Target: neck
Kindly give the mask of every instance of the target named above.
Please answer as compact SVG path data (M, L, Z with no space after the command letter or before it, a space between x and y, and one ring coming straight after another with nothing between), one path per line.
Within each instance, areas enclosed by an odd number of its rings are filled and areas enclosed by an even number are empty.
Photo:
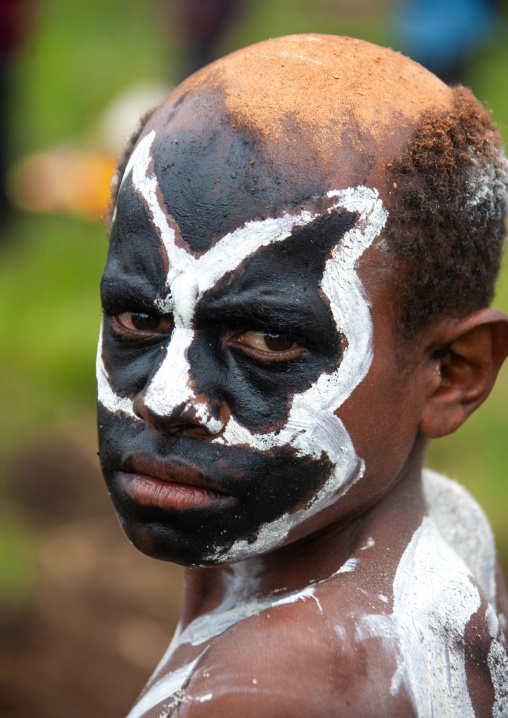
M421 486L421 473L423 462L424 446L411 453L403 469L383 496L371 496L360 509L303 538L264 555L256 556L230 565L202 568L186 568L185 573L184 601L180 626L184 629L197 618L213 611L224 611L250 603L262 603L305 588L330 577L375 534L377 543L393 548L407 532L408 540L420 524L426 509Z

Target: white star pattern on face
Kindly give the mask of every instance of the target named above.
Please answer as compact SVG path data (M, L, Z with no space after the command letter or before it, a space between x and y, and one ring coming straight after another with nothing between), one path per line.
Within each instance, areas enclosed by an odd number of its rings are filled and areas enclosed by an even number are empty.
M334 201L326 213L341 209L359 214L355 226L339 239L330 259L326 261L320 286L328 300L337 328L346 338L347 342L339 368L330 374L321 374L310 388L294 395L286 424L279 432L253 433L231 416L226 425L211 415L209 408L194 392L187 352L194 338L193 319L195 308L203 294L228 272L235 270L245 259L264 246L286 240L297 229L310 223L322 215L305 210L297 214L286 213L279 217L248 222L226 235L198 259L175 243L177 226L161 204L157 178L150 170L152 162L151 147L156 135L152 130L137 146L127 166L122 184L131 172L133 187L143 199L166 250L169 267L166 280L166 294L156 301L157 307L173 314L174 327L164 360L146 390L144 400L148 409L158 415L167 417L178 406L192 407L195 417L212 434L219 434L213 441L228 445L246 445L261 451L288 445L292 446L298 455L320 458L324 453L336 468L332 475L311 502L305 508L262 527L255 543L238 542L228 555L232 559L270 549L284 540L292 526L329 505L363 475L364 463L357 456L347 431L335 412L364 378L372 362L372 325L368 303L355 270L357 261L380 233L387 221L387 213L376 190L361 186L328 192L326 196ZM102 358L102 342L100 342L97 359L98 395L103 406L111 412L121 411L137 419L131 400L118 396L110 384Z

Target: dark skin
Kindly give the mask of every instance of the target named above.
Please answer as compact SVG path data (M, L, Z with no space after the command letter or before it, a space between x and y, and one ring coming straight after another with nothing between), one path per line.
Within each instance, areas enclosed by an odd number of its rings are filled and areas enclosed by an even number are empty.
M307 461L287 446L273 453L218 445L190 399L162 416L147 400L147 388L161 366L161 357L175 330L173 317L154 313L153 302L163 293L168 261L146 208L127 182L120 194L103 288L105 314L103 357L114 387L121 397L131 399L137 420L99 408L101 463L120 519L129 538L147 554L187 565L181 630L225 604L237 608L246 602L313 588L312 596L267 607L199 643L180 643L150 684L197 659L179 694L169 694L139 715L221 718L225 716L412 716L416 714L405 686L391 690L398 654L397 639L377 634L357 637L363 619L373 614L388 621L395 607L394 583L401 558L429 511L422 490L421 472L428 440L454 432L488 396L508 351L508 316L487 307L467 316L441 316L410 342L397 330L400 307L392 292L394 267L387 266L381 242L373 242L355 266L372 314L374 356L367 375L336 411L365 465L365 475L337 500L298 523L276 548L231 566L208 558L210 543L226 550L233 542L256 537L261 525L288 511L303 508L331 474L325 459ZM197 304L188 356L195 394L217 420L235 416L251 430L260 432L283 427L293 396L322 374L339 368L345 341L335 331L329 308L319 284L330 245L330 222L294 234L289 257L273 245L250 256L238 273L225 276ZM225 235L248 222L303 208L326 213L325 193L363 185L377 189L385 206L392 207L384 157L376 159L373 145L367 159L350 145L335 148L333 166L295 166L291 153L278 140L259 142L250 127L231 126L218 97L197 93L187 102L160 110L143 132L157 131L153 151L154 169L164 201L178 228L177 242L198 258ZM141 471L128 457L137 451L159 460L172 456L198 467L200 474L181 474L181 480L220 494L211 505L169 511L137 502L126 490L123 475ZM464 635L467 687L476 716L492 716L494 691L487 664L491 636L485 614L486 599L481 592L481 608L468 621ZM404 124L386 143L385 151L396 157L412 130ZM357 219L343 215L331 219L335 238L344 235ZM295 331L283 334L279 329L289 298ZM229 303L237 305L248 284L248 301L233 322ZM269 296L272 304L263 317L254 318L247 306L260 307ZM336 574L351 559L359 567ZM501 590L499 610L508 613ZM313 323L322 330L312 339ZM301 307L295 299L307 292Z

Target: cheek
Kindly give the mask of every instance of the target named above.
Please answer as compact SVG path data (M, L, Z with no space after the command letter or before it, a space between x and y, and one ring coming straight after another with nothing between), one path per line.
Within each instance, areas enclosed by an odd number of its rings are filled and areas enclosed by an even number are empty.
M300 359L289 362L274 361L269 363L256 362L238 351L221 351L220 340L212 333L200 332L187 353L197 394L226 402L231 411L241 424L251 431L264 433L282 428L287 422L295 394L303 393L312 386L321 374L335 369L339 360L337 356L317 356L308 352Z
M160 342L147 345L136 345L120 342L113 338L111 329L112 317L106 317L104 321L102 345L102 358L112 387L121 396L132 398L143 389L149 380L156 372L162 363L168 341L167 337L162 337Z
M375 359L365 380L356 389L340 410L341 415L359 455L365 460L368 475L373 477L378 476L381 481L397 475L406 461L414 443L418 428L417 413L413 408L418 405L413 401L411 384L392 365L388 370L385 363ZM381 348L378 355L383 355Z
M113 414L102 406L99 401L97 408L99 455L102 472L109 488L114 472L119 470L120 465L125 456L125 447L134 437L142 435L143 424L130 418L120 412Z

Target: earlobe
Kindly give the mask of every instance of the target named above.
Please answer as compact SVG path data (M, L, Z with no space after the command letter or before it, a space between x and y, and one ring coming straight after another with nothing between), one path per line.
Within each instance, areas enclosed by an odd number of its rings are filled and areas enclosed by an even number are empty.
M499 310L487 308L474 313L458 321L445 318L435 329L433 343L429 348L430 375L420 421L419 430L426 438L437 438L451 433L460 427L473 411L477 409L489 395L501 366L508 353L508 316ZM445 351L436 348L446 347Z

